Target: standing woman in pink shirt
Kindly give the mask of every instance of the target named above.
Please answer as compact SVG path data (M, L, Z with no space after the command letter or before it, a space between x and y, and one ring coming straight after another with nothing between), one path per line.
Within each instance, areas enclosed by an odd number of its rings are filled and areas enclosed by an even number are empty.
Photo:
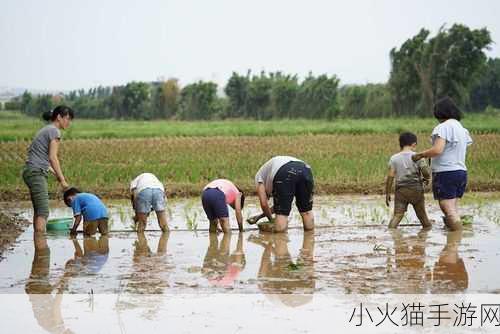
M243 231L243 222L242 211L245 199L243 192L230 181L225 179L216 179L205 186L201 196L203 208L210 222L209 230L211 233L217 231L218 224L224 233L230 233L231 230L229 220L229 215L227 205L231 206L234 209L238 225L239 231Z

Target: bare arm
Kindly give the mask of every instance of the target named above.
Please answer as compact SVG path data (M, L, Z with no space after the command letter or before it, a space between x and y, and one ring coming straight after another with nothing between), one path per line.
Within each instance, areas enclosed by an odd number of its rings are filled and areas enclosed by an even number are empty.
M73 218L75 218L75 220L72 228L70 233L72 234L70 235L76 235L77 233L77 229L82 219L82 217L81 215L77 215Z
M259 183L256 190L257 190L257 195L259 199L260 205L264 215L268 218L269 221L272 221L272 212L269 206L268 202L268 198L266 193L264 184L260 183Z
M386 198L385 202L388 207L391 200L391 199L390 195L392 191L393 182L395 177L395 170L391 167L389 167L388 172L386 179L386 185L385 190Z
M49 149L49 158L50 166L53 170L56 177L58 181L64 189L68 188L68 185L62 172L58 158L58 151L60 142L58 139L54 139L50 142Z
M446 141L445 139L439 137L435 139L433 146L429 149L422 152L416 154L412 156L413 161L417 161L423 158L432 158L437 156L443 153L445 147Z
M247 222L250 224L255 224L260 220L267 216L263 213L256 215L251 217L247 219ZM274 214L274 207L271 207L270 209L272 214Z
M135 198L134 193L132 190L130 197L132 207L135 211Z
M428 185L430 181L431 175L431 174L429 166L428 167L426 163L425 165L420 167L420 171L423 177L424 184Z
M243 231L243 219L241 205L241 193L240 193L235 200L235 213L238 226L240 232Z

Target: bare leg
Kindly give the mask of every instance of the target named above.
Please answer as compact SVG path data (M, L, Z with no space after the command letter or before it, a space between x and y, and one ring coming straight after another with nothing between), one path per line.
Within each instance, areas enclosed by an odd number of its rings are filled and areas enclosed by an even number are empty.
M34 224L34 228L35 232L45 232L46 230L46 228L47 218L43 216L34 216L33 219Z
M289 243L288 236L285 234L276 234L278 235L273 235L274 248L274 252L277 258L278 257L284 257L289 258L291 257L289 253L288 246L288 241Z
M156 214L158 222L160 229L164 232L168 232L169 230L167 218L165 210L161 211L156 211Z
M88 222L84 221L83 226L83 230L84 236L92 236L97 233L98 227L98 221L92 221Z
M300 214L302 218L303 225L304 231L310 231L314 229L314 216L312 211L309 211L305 212L301 212Z
M405 214L404 212L394 212L394 214L389 224L389 228L392 229L396 229L403 218Z
M35 250L42 250L48 248L48 246L47 239L45 234L41 232L35 232L34 235L34 244Z
M210 220L209 233L217 233L218 219L214 219L216 220Z
M457 199L456 199L439 200L439 204L441 209L445 216L445 225L452 231L462 230L462 224L456 208L457 203Z
M224 233L224 234L221 241L219 249L219 254L224 255L229 255L230 253L231 235L230 233Z
M227 217L223 217L225 218L219 218L219 223L221 228L224 233L231 233L230 223L229 222L229 218Z
M394 204L394 213L392 218L389 224L389 228L392 229L396 229L400 223L404 216L407 210L408 205L408 201L407 197L408 197L407 191L404 190L406 189L397 189L395 193Z
M158 242L157 253L159 255L163 255L166 253L167 249L167 245L169 237L169 230L168 230L163 233L162 234Z
M286 232L288 228L288 216L276 214L276 215L273 232L279 233Z
M463 232L460 230L456 231L452 231L448 233L447 238L447 243L440 255L440 261L447 263L456 263L459 257L458 253L458 249L461 242Z
M136 230L137 230L138 233L143 233L145 230L147 222L147 217L148 215L144 213L140 213L136 212L137 226Z
M432 225L427 215L425 207L425 202L423 201L419 201L413 205L413 207L418 218L424 229L428 229L432 227Z
M244 261L244 257L243 240L243 232L239 232L238 237L236 249L231 256L232 256L233 260L233 262L243 265Z
M107 235L109 231L108 226L108 219L102 219L98 221L97 220L98 228L98 229L101 235Z

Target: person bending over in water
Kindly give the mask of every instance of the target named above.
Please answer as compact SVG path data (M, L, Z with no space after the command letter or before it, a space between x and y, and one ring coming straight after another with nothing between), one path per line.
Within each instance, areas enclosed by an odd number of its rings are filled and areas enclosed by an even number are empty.
M409 204L413 206L415 212L421 223L423 228L431 228L431 223L428 218L425 208L424 189L424 184L428 185L430 178L430 172L429 168L423 159L415 163L412 159L417 143L417 138L415 134L408 132L400 134L399 141L401 151L390 158L388 174L386 180L386 204L388 207L391 200L391 192L394 178L396 180L394 206L394 214L389 224L389 228L396 228L403 218Z
M245 199L244 193L233 183L231 181L224 179L216 179L205 186L202 193L201 197L203 208L210 223L209 232L216 232L218 225L225 234L231 232L227 205L231 206L235 211L235 214L238 225L239 231L243 231L243 223L242 210L244 205Z
M106 206L102 202L96 195L89 193L82 193L76 188L72 187L65 191L63 196L65 204L73 209L73 214L75 219L71 231L71 235L77 235L77 229L83 217L83 231L86 236L94 235L98 230L103 235L108 233L108 215Z
M135 212L134 222L138 223L137 230L138 234L144 232L147 222L147 218L150 212L154 210L156 214L159 226L164 233L169 231L165 209L166 209L166 199L164 187L163 185L156 176L150 173L142 173L132 180L130 184L131 200L132 206Z
M262 214L252 217L246 221L250 224L255 224L262 218L267 217L270 222L274 221L274 224L259 224L259 229L268 232L283 232L287 231L288 225L288 217L290 213L292 202L295 196L296 204L302 218L303 226L305 231L314 229L314 217L312 212L314 183L311 167L302 161L296 158L288 156L275 156L262 165L255 177L256 190L262 211ZM270 208L268 202L270 196L273 196L273 207ZM275 219L271 216L275 213Z

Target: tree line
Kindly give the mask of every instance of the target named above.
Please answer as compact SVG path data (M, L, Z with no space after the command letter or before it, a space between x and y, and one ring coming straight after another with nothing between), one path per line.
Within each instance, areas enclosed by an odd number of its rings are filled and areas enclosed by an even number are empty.
M93 88L88 90L80 90L58 95L33 95L27 92L5 105L6 109L19 109L28 115L36 116L60 103L64 103L74 108L80 118L157 119L201 120L235 118L264 120L285 118L328 119L339 117L363 118L370 117L409 116L428 116L432 114L432 106L437 99L445 95L451 96L467 112L483 112L487 107L500 108L500 59L487 57L485 53L493 42L487 29L471 29L458 23L447 29L443 27L433 36L425 29L406 41L401 46L390 51L391 71L389 81L383 84L341 85L338 76L324 74L315 76L311 73L301 81L297 75L279 72L243 73L233 73L221 90L215 82L199 81L182 87L176 78L155 82L131 82L123 86Z

